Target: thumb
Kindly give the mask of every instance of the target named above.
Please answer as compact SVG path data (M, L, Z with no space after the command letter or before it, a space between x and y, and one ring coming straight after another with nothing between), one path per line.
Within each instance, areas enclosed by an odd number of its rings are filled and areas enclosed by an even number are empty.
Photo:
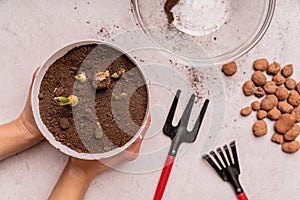
M37 69L36 68L33 74L29 89L28 97L27 98L27 102L25 107L25 111L28 106L29 106L30 109L31 107L31 93L34 80L40 68L39 66Z

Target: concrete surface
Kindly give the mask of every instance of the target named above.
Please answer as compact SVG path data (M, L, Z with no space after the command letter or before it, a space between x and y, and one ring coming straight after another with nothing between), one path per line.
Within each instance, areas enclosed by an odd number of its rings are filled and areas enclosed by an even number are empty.
M99 39L104 40L115 35L138 28L130 10L130 4L128 0L109 1L100 0L90 1L48 1L26 0L4 1L0 2L0 92L1 96L0 107L1 112L0 122L5 123L17 117L23 107L27 94L32 74L35 68L40 65L56 50L71 42L87 39ZM251 65L254 58L265 57L271 61L276 60L282 64L292 63L297 67L295 77L300 80L299 64L300 38L300 19L299 14L300 2L296 0L289 1L278 1L274 19L265 37L256 47L237 61L239 69L236 75L230 78L220 74L226 96L225 117L220 136L214 147L222 145L235 139L237 143L242 171L241 181L250 199L257 200L280 200L284 199L293 200L299 199L300 179L300 153L293 155L283 154L279 146L270 142L273 123L269 122L269 134L262 138L254 138L251 132L252 123L255 119L254 113L249 119L240 117L239 112L242 107L249 105L254 98L245 98L242 94L241 87L244 81L250 78L252 71ZM64 167L68 158L46 142L42 143L26 151L0 162L0 199L46 199ZM182 199L225 199L235 199L234 194L230 186L223 182L209 167L206 163L199 159L201 147L207 131L213 122L211 108L195 143L188 148L184 148L185 154L176 161L163 199L177 200ZM159 168L143 169L130 165L117 168L121 171L112 171L99 176L91 185L84 199L90 200L99 199L105 200L124 199L152 199L160 173ZM142 152L153 151L153 145L169 145L169 140L162 135L159 130L168 108L168 103L172 98L172 92L165 96L161 87L154 85L152 105L156 103L162 107L154 107L152 111L155 118L151 134L156 133L154 137L148 137L143 144ZM139 51L137 57L149 62L155 62L178 70L179 76L186 77L180 81L184 84L191 82L195 74L181 66L169 61L167 57L153 53L144 54ZM208 91L217 88L207 88L201 82L188 89L196 89L200 96L208 96ZM220 66L204 74L200 72L195 76L212 78L219 77ZM173 82L166 87L164 92L174 90L177 85ZM164 154L160 154L156 160L159 166L163 165ZM153 78L160 73L160 68L155 68ZM151 165L144 156L144 165ZM143 165L139 159L137 166ZM199 105L203 100L199 99Z

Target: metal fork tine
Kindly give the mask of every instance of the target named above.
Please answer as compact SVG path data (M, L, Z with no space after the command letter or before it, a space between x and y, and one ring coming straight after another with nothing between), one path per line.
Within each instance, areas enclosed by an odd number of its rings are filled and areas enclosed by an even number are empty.
M222 170L225 169L223 165L218 157L215 153L216 152L212 151L210 153L214 158L217 162L219 166Z
M211 166L212 168L213 166L213 168L218 174L222 171L220 169L214 162L210 157L210 156L206 154L201 157L206 160Z
M239 160L238 159L237 152L236 148L235 141L234 141L230 143L230 148L231 146L232 153L234 160L234 165L235 165L237 169L239 174L240 174Z
M201 110L196 122L193 128L192 133L198 133L199 130L203 120L205 114L208 106L209 101L210 100L206 99Z
M195 97L195 94L192 94L186 107L182 115L181 120L181 125L185 127L187 127L190 116L194 101Z
M226 167L228 167L228 164L223 152L221 148L217 148L217 152L218 152L222 159L224 164L225 164Z
M169 111L167 118L166 123L172 125L172 123L176 109L178 102L179 97L181 92L181 90L177 90L176 94L173 100L173 102Z
M223 145L225 146L223 147L225 151L230 164L231 165L233 165L232 159L227 145Z
M163 130L164 133L168 133L172 132L172 129L177 127L173 127L172 123L173 121L174 116L178 102L179 97L181 92L181 90L177 90L175 97L174 96L173 102L169 111L166 121L164 125ZM180 123L179 121L178 126Z

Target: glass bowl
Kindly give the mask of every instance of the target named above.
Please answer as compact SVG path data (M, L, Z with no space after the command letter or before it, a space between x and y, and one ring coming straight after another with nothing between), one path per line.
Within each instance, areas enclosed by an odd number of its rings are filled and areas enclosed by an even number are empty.
M131 0L134 15L138 23L149 38L158 46L164 48L177 57L186 59L197 63L201 65L226 63L243 55L253 48L260 40L267 30L271 22L275 8L276 0L209 0L211 1L203 0Z

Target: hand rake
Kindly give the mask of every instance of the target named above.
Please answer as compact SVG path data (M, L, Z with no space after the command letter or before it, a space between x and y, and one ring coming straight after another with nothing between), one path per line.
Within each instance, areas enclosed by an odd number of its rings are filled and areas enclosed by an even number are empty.
M230 143L230 147L232 152L233 159L233 161L228 148L226 144L223 148L225 151L227 157L227 161L224 154L221 148L217 148L217 151L223 162L223 164L220 160L216 153L213 151L209 152L214 159L218 163L216 164L209 155L205 154L202 158L206 160L210 165L219 175L223 180L228 182L231 183L231 184L234 189L238 199L241 200L248 200L247 196L243 190L241 185L239 181L240 169L237 153L235 142L236 141L234 141Z
M181 118L176 126L173 126L172 123L180 94L182 91L178 90L174 99L168 115L165 123L163 129L163 133L167 136L171 138L172 140L171 146L167 157L164 166L156 191L154 198L154 200L161 200L173 165L178 149L181 143L185 142L186 143L193 143L196 139L203 119L208 105L209 101L210 100L206 99L198 117L192 130L193 131L188 131L187 128L195 97L196 95L192 94L186 107L183 113Z

